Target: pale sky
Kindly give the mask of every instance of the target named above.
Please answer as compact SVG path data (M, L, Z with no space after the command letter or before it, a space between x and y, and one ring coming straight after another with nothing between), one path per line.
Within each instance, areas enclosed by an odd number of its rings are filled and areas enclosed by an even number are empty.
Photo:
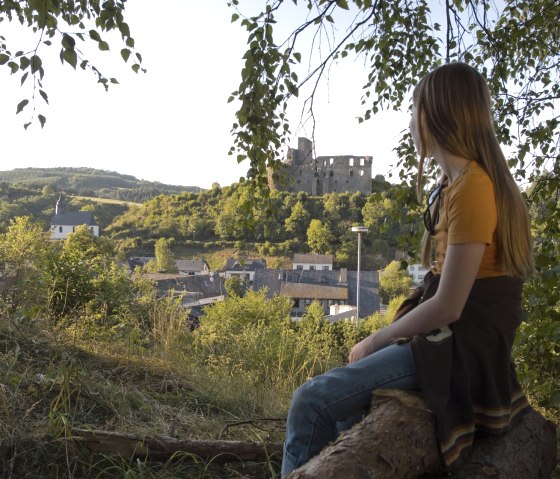
M0 125L2 150L0 170L27 167L91 167L132 175L144 180L208 188L216 181L225 187L245 175L249 166L247 161L238 165L234 157L227 154L233 142L230 132L236 106L226 101L239 84L243 53L246 47L246 34L239 23L230 23L232 12L224 0L163 0L157 3L144 0L127 1L126 17L148 73L135 75L122 61L119 52L123 45L115 39L108 39L113 51L94 54L94 63L108 77L116 76L121 84L112 85L107 93L93 75L60 63L58 45L39 51L46 71L44 87L49 96L50 106L37 99L37 111L48 118L43 131L36 121L26 132L22 126L30 119L32 105L16 116L16 106L20 100L30 96L32 84L29 80L21 88L19 75L11 76L6 68L0 68ZM385 111L374 119L359 125L356 118L365 112L359 101L367 73L359 63L346 62L330 70L330 76L315 101L316 129L316 155L373 155L373 175L387 173L395 158L392 148L396 146L400 131L408 127L408 115ZM10 26L6 21L0 24L0 30L12 52L29 49L37 41L22 35L22 27ZM291 109L292 146L297 146L297 136L311 136L310 125L298 130L302 104L296 104ZM241 0L241 8L265 5L264 0ZM304 77L307 69L304 64L298 75Z

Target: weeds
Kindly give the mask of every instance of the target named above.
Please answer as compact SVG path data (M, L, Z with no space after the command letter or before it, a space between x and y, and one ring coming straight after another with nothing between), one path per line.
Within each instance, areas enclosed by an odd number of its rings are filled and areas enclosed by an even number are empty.
M46 320L16 321L4 317L0 323L0 466L4 472L3 479L36 478L156 478L160 479L183 478L220 479L235 478L270 479L278 476L280 458L272 457L262 463L242 463L218 464L220 457L205 461L187 453L176 454L168 460L160 461L85 453L70 440L74 428L107 430L154 436L168 435L186 438L217 439L227 424L227 439L262 441L282 441L283 422L293 390L307 379L341 362L351 342L383 325L389 318L376 315L361 323L359 332L351 323L326 323L320 316L311 314L296 326L287 319L289 304L280 299L267 300L251 291L246 297L228 300L208 310L198 330L191 332L186 328L186 314L172 295L151 303L146 317L129 313L124 326L86 315L64 322L51 323ZM552 411L552 419L558 423L557 412Z

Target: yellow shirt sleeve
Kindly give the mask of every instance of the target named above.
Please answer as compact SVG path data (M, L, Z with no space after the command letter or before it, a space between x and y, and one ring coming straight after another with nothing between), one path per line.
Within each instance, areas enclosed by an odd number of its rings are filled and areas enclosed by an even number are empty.
M497 212L493 186L489 177L481 170L473 169L466 174L457 179L458 184L450 191L448 207L448 244L475 243L483 243L490 245L497 226Z

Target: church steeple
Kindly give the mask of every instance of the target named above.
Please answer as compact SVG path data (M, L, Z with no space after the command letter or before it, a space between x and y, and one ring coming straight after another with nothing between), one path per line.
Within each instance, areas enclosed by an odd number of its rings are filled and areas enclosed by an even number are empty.
M61 214L63 210L62 195L60 194L58 199L56 203L55 210L55 215L57 215Z

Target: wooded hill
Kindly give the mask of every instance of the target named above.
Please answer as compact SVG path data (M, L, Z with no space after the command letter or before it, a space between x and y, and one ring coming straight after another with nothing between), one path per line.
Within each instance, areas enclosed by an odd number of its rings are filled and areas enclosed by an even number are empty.
M55 168L19 168L7 171L0 171L0 179L12 185L34 189L42 189L46 187L49 192L63 191L68 194L106 198L140 203L162 194L178 194L184 192L198 192L203 190L196 186L167 185L163 183L140 180L133 176L110 171L82 167L78 168L68 167L59 167Z
M296 194L272 190L269 201L273 214L266 215L258 198L255 206L248 210L243 206L253 193L246 185L238 184L222 187L216 184L211 189L198 192L173 192L173 186L156 184L150 192L144 187L128 189L117 185L132 184L134 177L81 168L58 168L15 170L3 176L11 181L0 183L0 232L5 231L12 219L18 216L30 216L48 230L58 196L62 194L65 209L91 211L100 226L103 236L112 238L122 256L153 254L155 241L161 238L169 239L177 257L203 256L210 251L232 248L252 254L289 257L298 252L334 253L337 267L353 267L356 263L357 250L356 235L349 230L353 224L366 224L371 232L364 236L364 268L377 269L386 266L394 257L396 250L410 251L409 241L418 242L411 233L420 229L414 226L421 218L411 188L388 183L380 176L372 180L373 195L334 193L322 196L311 196L302 192ZM114 196L135 198L134 193L159 194L137 205L118 201L104 202L99 199L111 196L108 191ZM113 186L87 192L86 186L111 184L103 179L110 178ZM71 185L69 189L52 185L55 171L60 184Z

